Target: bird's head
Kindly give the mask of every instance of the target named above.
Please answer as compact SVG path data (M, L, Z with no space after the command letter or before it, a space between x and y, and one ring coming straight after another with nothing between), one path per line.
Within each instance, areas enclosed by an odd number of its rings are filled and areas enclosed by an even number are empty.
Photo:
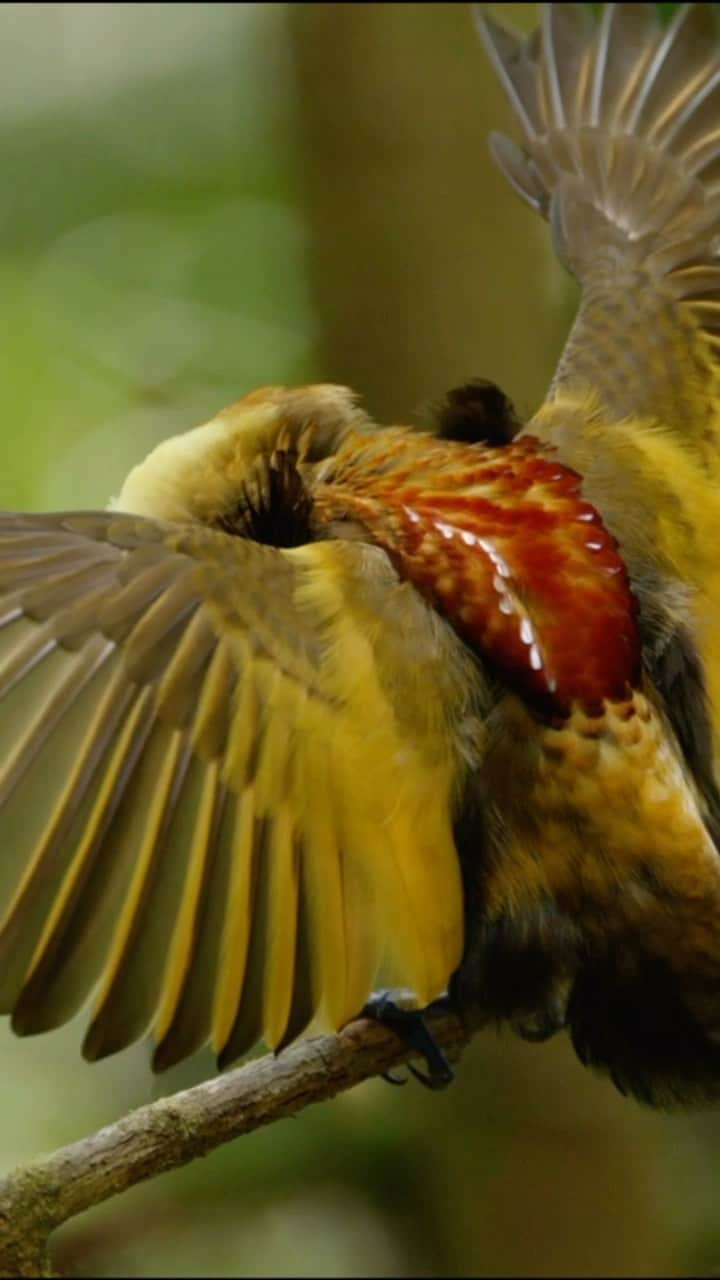
M127 477L118 495L109 503L111 509L163 520L223 526L238 509L259 459L269 459L279 450L301 463L314 463L334 454L350 430L371 428L367 415L358 408L352 391L339 385L323 384L299 388L265 387L256 390L221 411L211 421L161 442Z

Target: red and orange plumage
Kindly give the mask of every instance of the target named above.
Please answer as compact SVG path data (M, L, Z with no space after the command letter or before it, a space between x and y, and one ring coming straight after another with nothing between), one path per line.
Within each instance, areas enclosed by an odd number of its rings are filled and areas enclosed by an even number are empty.
M391 557L402 576L413 583L509 686L550 717L565 717L575 701L592 706L607 698L622 698L639 677L639 646L634 603L622 557L597 512L581 495L581 477L558 462L553 450L528 434L501 448L435 441L397 429L386 429L380 441L364 442L351 435L336 456L331 473L325 473L315 503L318 514L331 518L335 510L359 520Z
M378 981L412 989L420 1005L446 991L537 1040L567 1028L582 1060L609 1071L619 1087L662 1107L720 1099L720 571L720 365L720 57L711 5L686 5L664 26L651 5L607 5L596 22L585 5L542 5L540 30L527 43L480 14L480 29L524 131L524 148L494 136L494 155L518 193L549 220L555 249L581 283L582 305L545 403L523 428L497 389L479 383L451 395L434 434L372 424L343 387L260 388L201 427L161 444L130 476L107 512L0 516L0 1006L21 1034L52 1028L91 1000L84 1054L97 1059L150 1032L161 1070L210 1041L223 1064L262 1040L276 1049L313 1025L339 1026L359 1012Z

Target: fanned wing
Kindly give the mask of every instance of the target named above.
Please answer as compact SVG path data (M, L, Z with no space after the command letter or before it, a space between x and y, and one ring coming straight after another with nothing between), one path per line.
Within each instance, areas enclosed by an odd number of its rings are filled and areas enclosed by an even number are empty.
M458 766L446 721L457 643L408 586L400 585L383 553L360 544L323 543L284 552L206 529L159 524L126 514L0 515L0 1007L22 1034L57 1026L93 997L84 1053L92 1059L114 1052L153 1028L156 1069L163 1069L210 1040L223 1063L239 1055L261 1037L274 1048L296 1035L315 1017L336 1028L361 1009L381 966L425 1001L442 991L462 951L461 890L451 831L453 790Z
M720 50L712 4L680 5L669 24L662 22L657 4L605 4L600 22L593 19L588 4L543 4L541 26L527 41L503 28L484 12L478 12L479 28L525 134L522 150L503 135L491 138L495 159L517 192L550 221L555 249L582 285L582 304L551 389L551 400L593 390L612 419L633 414L656 418L690 437L709 466L718 467L716 406L720 389Z

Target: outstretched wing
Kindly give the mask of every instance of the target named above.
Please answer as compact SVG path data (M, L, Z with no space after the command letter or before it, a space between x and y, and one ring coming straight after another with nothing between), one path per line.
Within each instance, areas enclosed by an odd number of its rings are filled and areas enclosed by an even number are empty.
M400 584L383 553L363 544L323 543L282 551L200 527L171 525L117 513L0 516L0 1007L22 1034L62 1024L95 993L84 1053L92 1059L114 1052L153 1028L156 1069L163 1069L210 1040L223 1063L239 1055L261 1037L273 1048L300 1033L316 1014L335 1028L361 1010L381 964L425 1001L442 991L462 951L461 888L451 829L453 786L458 768L447 723L459 645L409 586Z
M720 50L712 4L681 5L668 25L661 20L658 4L606 4L598 22L587 4L543 4L541 27L526 41L503 28L484 13L478 13L479 28L525 133L522 150L504 136L492 136L494 157L518 193L550 221L555 250L583 287L581 307L552 384L551 399L594 391L609 419L647 415L681 431L711 467L718 467L717 408L720 380Z

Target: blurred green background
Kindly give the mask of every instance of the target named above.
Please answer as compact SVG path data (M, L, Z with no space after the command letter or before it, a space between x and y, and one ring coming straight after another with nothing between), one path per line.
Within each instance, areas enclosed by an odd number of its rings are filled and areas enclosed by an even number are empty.
M133 464L159 439L206 419L223 405L263 382L334 381L353 385L379 420L420 421L444 390L474 375L492 375L527 415L542 396L573 311L574 289L551 258L544 228L515 198L489 164L485 133L510 119L463 4L6 4L0 5L0 501L4 507L103 506ZM538 1049L486 1032L464 1057L457 1084L442 1097L376 1082L247 1138L80 1218L56 1236L55 1263L66 1274L112 1276L683 1275L712 1270L720 1263L720 1119L666 1117L644 1111L578 1065L564 1040ZM90 1068L79 1058L79 1026L25 1042L17 1039L0 1028L0 1160L2 1169L92 1131L137 1104L202 1076L206 1061L157 1084L150 1075L146 1045ZM532 5L499 5L520 25L533 22Z

